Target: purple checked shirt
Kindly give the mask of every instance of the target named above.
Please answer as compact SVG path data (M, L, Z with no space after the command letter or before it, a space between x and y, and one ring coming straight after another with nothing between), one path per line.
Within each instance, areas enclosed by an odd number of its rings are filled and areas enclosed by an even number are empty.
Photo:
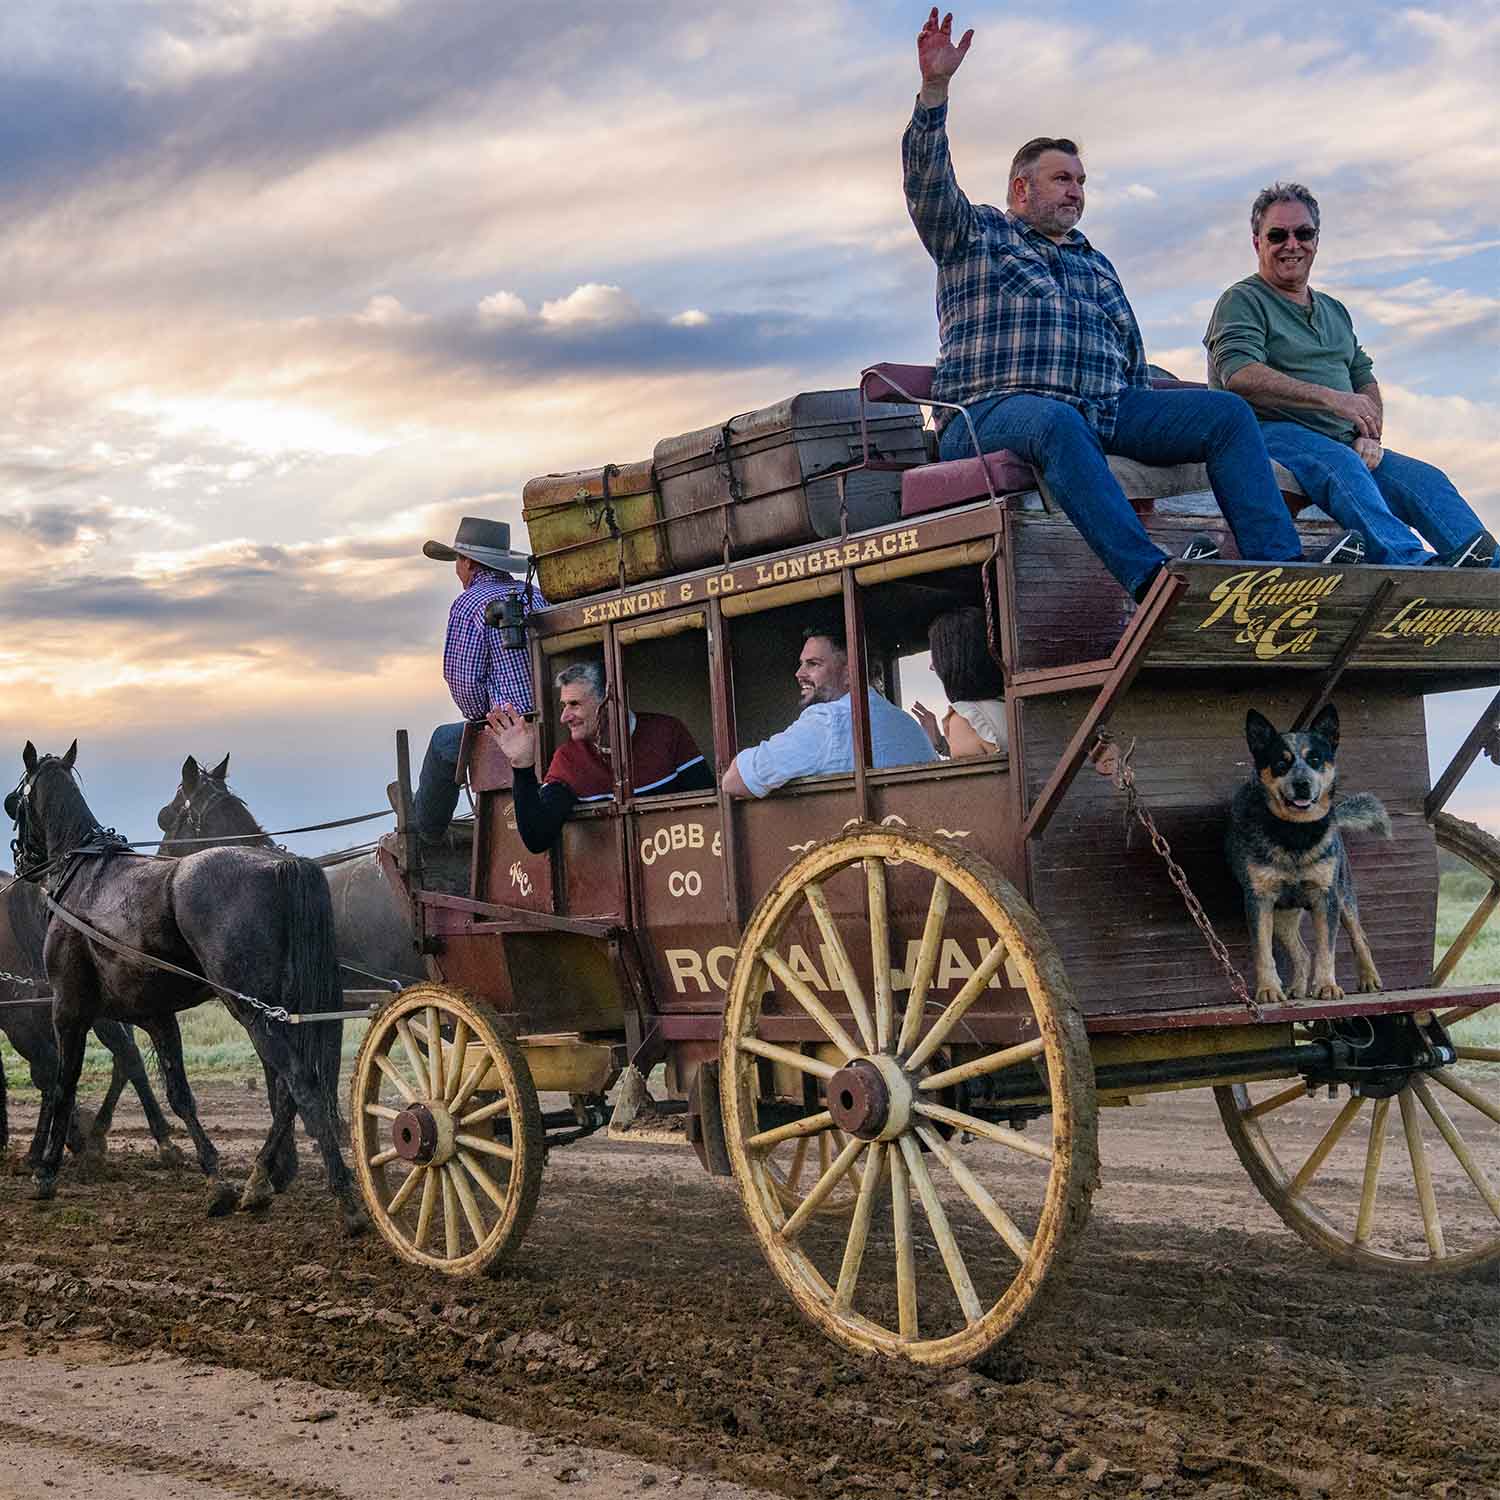
M443 672L456 706L467 721L483 720L493 706L507 702L526 713L533 709L533 689L529 651L504 647L499 630L484 623L487 605L510 594L526 592L528 610L546 607L541 591L514 578L481 571L451 605L444 651Z

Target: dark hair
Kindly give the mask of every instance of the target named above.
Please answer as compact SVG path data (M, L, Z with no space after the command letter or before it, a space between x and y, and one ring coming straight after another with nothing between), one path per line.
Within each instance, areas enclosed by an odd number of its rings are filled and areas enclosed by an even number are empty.
M984 613L978 606L967 606L938 615L929 626L928 639L933 668L951 702L993 699L1003 695L1004 681L1001 669L990 654Z
M847 638L842 625L831 622L806 626L803 630L802 635L803 643L814 638L827 638L835 649L847 657L849 655Z
M1299 202L1308 212L1314 229L1320 229L1320 215L1317 200L1304 185L1293 182L1283 183L1278 181L1269 187L1262 189L1253 202L1250 215L1252 235L1258 238L1264 214L1270 206L1282 202Z
M1081 155L1077 143L1067 138L1036 137L1024 144L1016 153L1011 164L1008 181L1013 182L1019 176L1030 176L1030 169L1034 167L1042 155L1050 151L1058 151L1074 157Z

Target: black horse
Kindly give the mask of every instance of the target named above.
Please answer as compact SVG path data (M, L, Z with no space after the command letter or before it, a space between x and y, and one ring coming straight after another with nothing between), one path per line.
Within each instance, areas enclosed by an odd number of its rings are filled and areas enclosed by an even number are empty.
M330 903L322 872L308 860L231 847L206 849L176 860L135 856L110 839L88 807L74 775L76 740L63 757L39 756L29 741L23 751L24 776L4 805L17 824L18 873L24 878L43 879L53 903L44 949L61 1062L49 1135L35 1180L38 1198L54 1196L88 1028L99 1015L143 1027L155 1045L171 1106L187 1128L212 1189L211 1212L227 1211L234 1194L218 1179L218 1154L202 1129L186 1077L176 1013L218 993L249 1035L264 1064L282 1078L319 1148L347 1229L358 1231L367 1223L336 1136L338 1052L322 1024L291 1025L276 1014L340 1011L341 1000ZM278 1111L253 1173L264 1183L293 1121L291 1110Z
M39 1165L51 1119L51 1101L59 1059L52 1022L50 992L44 975L43 944L48 918L39 887L0 870L0 1029L29 1068L31 1078L42 1097L34 1136L24 1159L29 1170ZM103 1152L117 1102L127 1082L135 1087L162 1161L176 1165L184 1159L181 1150L170 1140L170 1129L148 1079L145 1064L129 1027L102 1018L94 1027L95 1034L113 1054L112 1080L96 1114L89 1121L85 1112L76 1109L67 1131L67 1146L76 1154ZM5 1073L0 1069L0 1153L10 1144Z

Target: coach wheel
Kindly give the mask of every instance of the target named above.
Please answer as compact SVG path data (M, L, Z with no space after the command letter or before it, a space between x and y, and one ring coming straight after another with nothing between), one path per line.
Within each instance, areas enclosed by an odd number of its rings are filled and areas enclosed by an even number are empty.
M438 984L420 983L400 993L373 1018L356 1059L351 1087L350 1115L356 1170L371 1219L396 1252L410 1263L456 1277L497 1267L520 1243L536 1207L545 1153L545 1136L537 1096L524 1055L504 1033L493 1009Z
M730 982L720 1069L726 1143L748 1217L771 1267L810 1321L851 1348L943 1368L972 1360L1016 1328L1075 1250L1097 1178L1095 1098L1086 1035L1058 956L1031 907L984 861L954 842L863 824L812 850L789 867L750 918ZM965 1082L1045 1112L1028 1133L940 1101ZM994 983L1025 1039L1007 1045L975 1042L964 1017ZM786 1146L827 1138L800 1191L789 1197ZM805 975L806 955L821 955L838 1008L830 1008ZM841 1187L855 1198L846 1216L819 1213ZM858 933L869 955L852 955L843 936ZM786 1041L789 1028L817 1035L812 1043ZM898 981L893 960L911 967Z
M1435 1012L1454 1037L1458 1061L1449 1067L1414 1074L1390 1097L1362 1098L1342 1089L1331 1099L1323 1089L1310 1096L1302 1083L1235 1085L1214 1090L1230 1140L1256 1186L1282 1220L1305 1240L1345 1265L1438 1276L1500 1259L1500 1003L1476 1009L1453 1007ZM1471 986L1500 973L1500 841L1473 825L1441 813L1432 822L1439 848L1452 857L1441 877L1435 966L1428 987Z

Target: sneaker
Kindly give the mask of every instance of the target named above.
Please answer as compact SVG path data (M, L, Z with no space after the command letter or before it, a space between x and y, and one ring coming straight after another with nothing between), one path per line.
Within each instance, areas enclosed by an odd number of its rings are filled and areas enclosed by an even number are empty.
M1199 533L1193 536L1180 554L1180 560L1187 562L1202 562L1218 559L1221 554L1217 542L1207 534Z
M1363 562L1365 555L1365 544L1363 536L1358 530L1348 530L1326 548L1308 555L1304 560L1318 565L1331 566L1350 566Z
M1492 568L1497 546L1496 539L1483 527L1478 532L1448 552L1428 559L1425 565L1454 568Z

